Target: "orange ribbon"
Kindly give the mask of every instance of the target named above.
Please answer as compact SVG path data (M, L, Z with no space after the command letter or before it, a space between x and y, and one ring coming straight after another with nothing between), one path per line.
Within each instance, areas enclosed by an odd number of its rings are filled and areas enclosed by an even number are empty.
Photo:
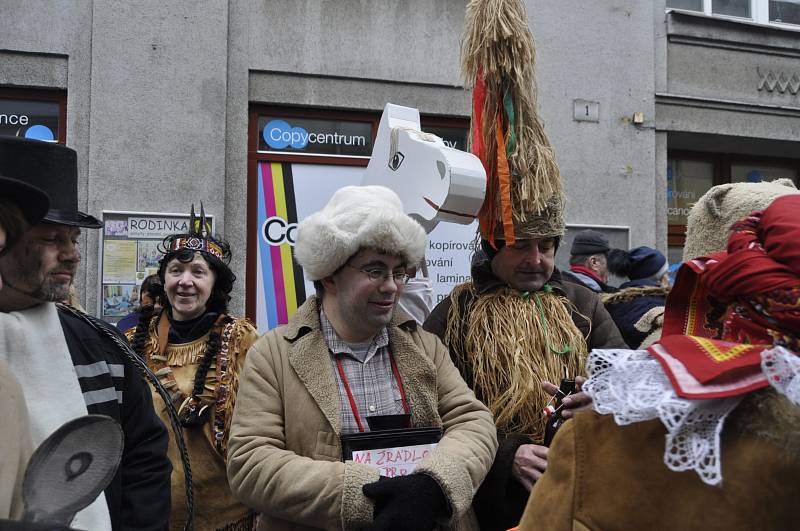
M515 241L512 212L511 195L510 171L506 153L506 146L502 126L502 120L499 113L496 126L497 144L497 176L499 185L503 231L507 245L513 245Z

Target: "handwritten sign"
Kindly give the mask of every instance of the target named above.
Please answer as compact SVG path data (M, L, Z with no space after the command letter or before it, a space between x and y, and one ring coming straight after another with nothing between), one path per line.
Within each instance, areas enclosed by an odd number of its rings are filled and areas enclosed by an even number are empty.
M409 446L353 451L352 457L353 461L375 467L379 472L381 476L390 477L401 476L411 474L419 463L429 456L436 447L436 443Z

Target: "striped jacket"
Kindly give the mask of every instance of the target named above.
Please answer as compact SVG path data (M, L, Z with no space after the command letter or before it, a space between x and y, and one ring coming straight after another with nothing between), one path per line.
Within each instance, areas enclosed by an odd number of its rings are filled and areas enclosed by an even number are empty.
M119 470L105 491L113 528L115 530L167 530L170 511L170 478L172 467L167 456L168 432L154 411L150 390L147 383L111 340L98 334L90 325L74 315L59 309L59 317L89 413L106 415L121 423L125 437L124 450Z

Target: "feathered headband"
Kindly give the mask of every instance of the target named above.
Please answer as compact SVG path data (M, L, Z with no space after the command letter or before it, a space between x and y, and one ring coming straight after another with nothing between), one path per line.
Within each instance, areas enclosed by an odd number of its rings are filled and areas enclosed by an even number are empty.
M548 236L563 234L562 210L564 201L561 179L553 151L538 115L536 90L534 78L535 49L524 6L520 0L471 0L466 9L465 28L461 43L462 69L467 87L473 89L473 103L471 127L471 150L484 164L487 175L486 197L479 216L481 234L494 245L494 238L504 238L509 244L515 241L515 228L524 234Z
M199 219L196 215L194 205L192 204L189 223L189 230L187 234L171 235L164 239L163 246L163 250L164 254L180 251L184 249L203 252L210 254L218 258L226 264L230 261L230 250L212 237L210 233L211 226L205 215L202 202Z

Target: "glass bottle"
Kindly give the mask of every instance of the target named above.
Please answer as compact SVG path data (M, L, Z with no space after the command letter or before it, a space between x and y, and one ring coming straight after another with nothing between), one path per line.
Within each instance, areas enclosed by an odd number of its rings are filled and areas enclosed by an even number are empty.
M566 420L562 416L563 405L562 400L567 396L575 393L575 380L570 378L562 378L558 391L554 397L554 404L545 410L548 413L549 417L545 427L543 445L549 447L557 431Z

